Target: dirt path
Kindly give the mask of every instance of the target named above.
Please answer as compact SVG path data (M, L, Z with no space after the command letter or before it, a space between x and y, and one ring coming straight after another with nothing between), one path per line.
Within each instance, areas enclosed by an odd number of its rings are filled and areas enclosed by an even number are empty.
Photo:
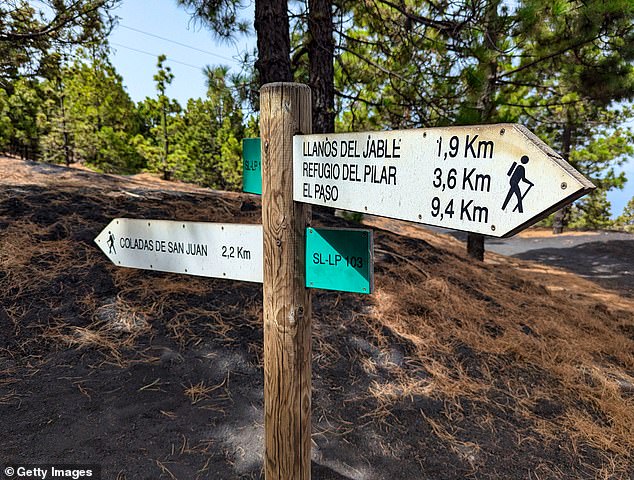
M564 269L627 297L634 298L634 234L607 231L587 232L566 232L560 235L554 235L545 229L529 229L513 237L504 239L494 238L486 238L486 251L525 260L535 261L545 265ZM447 235L463 243L466 242L466 233L426 226L410 227L419 228L437 234Z
M599 239L577 243L570 246L546 246L550 243L545 241L546 245L514 255L517 258L536 261L542 263L566 269L592 281L606 288L617 291L626 297L634 298L634 235L622 236L615 234L602 234Z

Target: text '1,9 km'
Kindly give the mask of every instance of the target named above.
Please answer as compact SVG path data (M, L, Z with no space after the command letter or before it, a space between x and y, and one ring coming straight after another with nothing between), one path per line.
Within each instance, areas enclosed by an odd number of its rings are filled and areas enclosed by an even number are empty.
M296 201L395 218L498 237L513 235L595 187L551 149L523 126L512 124L436 128L396 131L294 136L293 149L293 197Z

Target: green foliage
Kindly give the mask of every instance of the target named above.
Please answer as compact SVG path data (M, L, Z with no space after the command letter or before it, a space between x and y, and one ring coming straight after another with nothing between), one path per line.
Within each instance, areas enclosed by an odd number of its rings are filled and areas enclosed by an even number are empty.
M628 128L617 126L611 126L605 118L606 126L595 128L590 131L580 131L577 139L578 147L570 153L570 162L594 182L598 189L607 191L613 188L623 188L626 180L624 172L617 174L615 169L623 164L634 152L634 133Z
M190 99L183 114L183 127L177 139L177 143L185 153L186 157L192 159L195 168L190 169L188 175L177 177L183 180L213 187L217 186L218 180L213 174L214 154L216 147L214 132L218 129L213 119L213 109L210 102L206 99Z
M42 156L45 161L70 163L74 161L81 161L101 171L127 173L138 171L142 164L142 160L130 145L130 139L138 130L138 121L134 105L123 86L123 81L103 54L94 54L90 56L81 52L81 57L68 67L62 69L59 76L44 82L42 87L46 97L43 106L43 113L41 145Z
M123 80L99 49L90 53L80 52L79 58L42 81L24 78L12 83L10 96L4 89L0 89L0 146L28 158L40 158L48 162L63 163L81 162L99 171L113 173L134 173L144 170L161 173L167 179L173 178L221 189L241 189L241 143L245 131L241 107L245 97L226 67L209 68L206 73L208 78L208 97L203 99L190 100L185 110L166 93L173 76L168 67L164 66L165 57L160 57L155 77L157 97L147 98L135 106L123 87ZM248 131L257 136L257 116L249 119Z
M166 89L173 77L167 68L163 68L164 58L159 60L159 72L155 77L157 84L158 98L148 99L138 105L141 128L133 143L138 153L146 160L148 170L162 173L164 177L197 183L211 188L237 190L241 189L242 173L242 160L241 141L244 136L244 130L240 96L226 67L210 68L206 70L208 90L206 99L190 99L184 110L166 95Z
M138 154L143 158L148 171L161 173L164 179L172 179L191 180L192 165L188 161L188 156L181 143L177 139L182 135L183 125L183 120L179 109L168 117L166 131L161 124L151 128L148 136L137 135L132 142ZM166 138L168 139L166 155Z
M241 187L241 141L244 135L242 107L248 98L247 77L229 76L227 67L207 68L208 94L206 99L191 100L185 110L167 94L173 76L164 56L159 56L155 78L157 95L135 105L123 87L123 81L108 60L104 40L114 20L109 14L120 0L87 0L79 2L64 0L43 0L41 13L35 4L22 0L9 0L0 6L0 147L27 158L67 164L78 161L104 172L133 173L144 170L161 173L165 179L176 178L218 188L237 189ZM180 2L194 9L200 18L205 14L223 36L246 30L246 24L237 21L238 1L213 4L206 2ZM251 118L249 130L254 133L258 127ZM68 56L76 59L67 64Z
M260 136L259 121L259 115L253 115L248 118L244 133L244 138L254 138Z
M627 204L622 214L614 221L615 225L624 229L625 231L634 233L634 197L631 198Z
M363 213L359 212L355 212L343 210L340 213L341 217L348 221L357 223L361 223L363 219L364 215Z
M36 158L39 150L39 141L41 117L41 108L43 101L42 88L36 80L32 80L23 78L13 83L13 93L8 99L8 116L11 121L11 129L10 150L24 158L31 159Z
M605 229L611 226L613 222L610 217L610 203L607 199L607 191L604 189L597 189L584 197L573 206L568 222L568 226L572 228L593 230L600 229Z
M180 151L176 149L170 149L170 141L178 127L175 121L175 114L180 113L180 107L177 102L169 99L166 95L166 88L173 80L174 76L171 72L170 66L164 67L164 63L166 59L166 55L159 55L157 65L158 70L154 77L158 94L157 103L158 114L160 121L160 129L153 131L156 140L160 145L160 150L158 150L158 158L154 155L147 157L148 161L148 167L156 171L160 171L165 180L171 179L177 169L181 170L179 162L183 157Z
M36 2L23 0L4 0L0 5L0 81L6 89L10 85L9 80L16 80L25 75L39 76L49 78L51 73L59 68L61 52L67 52L77 45L100 45L116 20L109 13L119 4L121 0L40 0Z
M131 135L128 131L118 130L110 126L102 126L96 135L96 157L99 158L99 162L92 165L101 171L112 173L135 173L139 171L143 168L143 159L138 154L133 144Z
M9 96L5 90L0 88L0 149L4 150L8 148L11 140L13 129L10 114Z
M183 7L197 20L202 22L221 38L226 39L232 38L237 34L246 34L249 30L249 23L239 19L239 11L243 6L241 0L177 0L177 4Z
M222 183L221 188L228 190L241 190L242 186L242 146L241 141L239 141L229 118L225 118L221 127L216 136L216 140L220 148L220 154L216 158L217 163Z

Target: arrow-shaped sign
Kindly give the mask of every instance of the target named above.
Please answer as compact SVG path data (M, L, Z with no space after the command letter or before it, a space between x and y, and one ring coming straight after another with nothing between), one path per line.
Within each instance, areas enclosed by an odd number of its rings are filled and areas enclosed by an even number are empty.
M592 190L594 185L573 168L560 156L523 126L514 124L436 128L397 131L295 136L293 148L293 196L296 201L395 218L498 237L511 236Z
M114 264L127 267L210 277L259 282L263 282L263 238L261 225L228 224L118 218L112 221L96 238L95 242Z

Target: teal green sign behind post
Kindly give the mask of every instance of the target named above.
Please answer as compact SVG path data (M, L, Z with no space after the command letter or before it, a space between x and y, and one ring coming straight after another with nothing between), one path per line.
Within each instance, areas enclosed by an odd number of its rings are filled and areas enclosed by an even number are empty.
M306 287L368 294L372 292L374 287L373 248L372 230L326 229L308 227L306 231Z
M260 138L245 138L243 141L243 192L258 194L262 195L261 151L261 143Z

